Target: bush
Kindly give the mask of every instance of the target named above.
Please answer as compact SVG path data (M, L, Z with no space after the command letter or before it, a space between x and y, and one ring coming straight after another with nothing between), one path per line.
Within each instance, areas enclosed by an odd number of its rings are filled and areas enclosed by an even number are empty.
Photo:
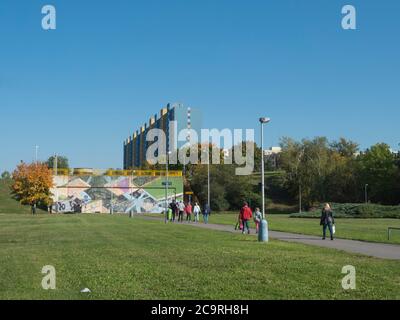
M400 206L388 206L376 204L360 204L342 203L344 204L336 203L331 204L335 217L340 218L391 218L400 219ZM311 211L302 213L294 213L290 215L290 217L305 218L319 218L321 214L321 209L323 206L321 203L321 206L317 208L313 208Z

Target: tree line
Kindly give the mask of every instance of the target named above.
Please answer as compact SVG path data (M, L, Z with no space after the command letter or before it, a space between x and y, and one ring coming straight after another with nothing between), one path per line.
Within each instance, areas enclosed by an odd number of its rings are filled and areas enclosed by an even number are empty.
M271 201L268 195L272 192L285 194L285 203L291 205L298 203L301 197L302 209L307 210L323 202L356 203L369 202L388 205L400 205L400 153L394 153L386 143L378 143L361 152L356 142L342 138L337 141L330 141L325 137L318 137L298 141L284 136L279 143L282 149L281 153L270 156L265 156L266 170L279 172L279 185L268 187L276 190L268 190L267 200ZM254 156L254 171L252 175L240 176L235 174L236 164L225 164L225 158L223 150L209 144L209 153L215 152L219 153L221 165L210 164L210 178L211 208L216 211L229 210L237 210L245 199L254 207L261 205L260 178L262 152L259 146L255 145ZM39 166L19 165L12 175L6 171L1 175L2 179L14 179L14 193L25 203L40 202L47 203L49 199L47 191L40 190L39 198L33 196L35 189L30 187L34 181L41 181L42 186L44 179L47 183L50 172L44 169L54 167L54 157L50 157L47 161ZM168 166L172 170L185 170L185 189L194 192L196 200L203 204L207 202L208 196L208 164L189 164L184 167L181 163ZM58 160L58 168L68 168L68 158L60 156ZM166 165L146 165L143 169L164 169ZM199 157L203 146L199 144L191 148L199 148ZM23 193L18 190L25 186L28 192ZM246 152L246 143L242 142L243 153ZM270 182L267 175L266 186ZM233 156L233 147L230 151Z
M376 144L365 150L361 151L358 143L341 137L338 141L330 141L325 137L318 137L297 141L291 138L285 137L280 141L281 153L265 157L265 166L267 171L276 171L283 176L281 184L268 187L277 190L268 190L267 195L267 200L271 201L268 194L275 191L285 194L285 202L292 205L301 201L302 209L307 210L323 202L358 203L368 202L387 205L400 205L400 152L394 153L387 144L383 143ZM237 210L244 200L251 203L253 207L261 205L260 178L262 152L260 147L255 144L254 157L254 175L244 176L235 175L236 164L224 164L223 150L219 150L221 157L221 165L210 165L211 208L215 210ZM193 165L188 164L186 168L186 181L201 203L207 202L207 164ZM217 147L210 145L210 152ZM176 169L182 169L182 165L176 165ZM246 151L245 141L241 147ZM269 183L267 175L266 182L267 187ZM233 148L229 151L233 154Z
M380 204L395 205L400 204L400 154L392 152L389 146L384 143L378 143L361 152L357 143L342 138L338 141L330 141L325 137L315 137L317 138L298 141L285 137L281 141L282 152L279 156L279 167L285 171L285 185L290 194L296 199L302 198L304 208L308 209L317 203L326 202L357 203L366 201Z

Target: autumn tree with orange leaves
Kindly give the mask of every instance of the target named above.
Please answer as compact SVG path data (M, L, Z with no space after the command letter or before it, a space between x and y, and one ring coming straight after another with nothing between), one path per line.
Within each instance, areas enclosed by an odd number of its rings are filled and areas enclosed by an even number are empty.
M20 163L12 174L13 182L11 187L14 194L19 201L23 204L30 205L47 206L52 203L51 194L50 190L53 185L53 180L52 171L45 163L30 163L32 164Z

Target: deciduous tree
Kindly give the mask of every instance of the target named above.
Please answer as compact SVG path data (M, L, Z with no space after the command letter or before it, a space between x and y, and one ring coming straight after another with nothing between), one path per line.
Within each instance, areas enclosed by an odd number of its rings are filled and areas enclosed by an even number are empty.
M48 168L47 163L34 163L30 164L20 163L12 174L13 181L12 190L18 200L23 204L33 205L34 204L41 206L47 206L52 203L50 190L53 185L53 181L52 170Z

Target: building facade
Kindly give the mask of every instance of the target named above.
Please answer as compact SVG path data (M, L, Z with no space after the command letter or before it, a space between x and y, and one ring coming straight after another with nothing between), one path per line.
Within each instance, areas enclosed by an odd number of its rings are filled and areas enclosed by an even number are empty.
M165 108L161 109L160 114L156 114L150 118L148 122L143 125L124 141L123 146L123 167L125 170L141 168L146 164L146 153L148 148L153 142L146 141L146 137L149 131L154 128L160 129L164 131L166 138L166 148L169 152L174 147L170 145L170 138L172 134L176 137L181 130L186 130L187 134L186 141L178 142L176 146L179 148L184 144L190 140L190 130L194 130L200 137L200 128L201 118L199 110L188 107L185 107L181 104L168 104ZM170 123L173 121L177 124L173 127L176 132L170 132L171 128Z

